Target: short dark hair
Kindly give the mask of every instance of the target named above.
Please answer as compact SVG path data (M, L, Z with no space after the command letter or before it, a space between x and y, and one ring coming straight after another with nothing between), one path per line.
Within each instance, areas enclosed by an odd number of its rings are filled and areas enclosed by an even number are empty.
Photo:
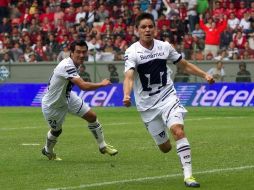
M246 63L245 62L241 62L239 65L239 69L241 66L244 67L246 70Z
M155 27L155 21L153 15L149 13L143 12L145 13L142 13L136 17L135 23L135 27L138 28L138 26L139 26L141 21L145 19L149 19L152 20L152 21Z
M85 70L86 68L85 64L81 64L80 67L84 68Z
M75 51L75 47L78 46L85 46L88 50L88 47L86 41L84 39L80 39L80 40L73 41L70 45L70 51L73 53Z

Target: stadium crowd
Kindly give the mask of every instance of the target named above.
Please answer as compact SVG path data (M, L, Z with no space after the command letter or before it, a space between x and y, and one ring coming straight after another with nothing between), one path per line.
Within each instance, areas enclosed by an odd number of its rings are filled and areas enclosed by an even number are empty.
M59 61L69 56L69 46L70 42L78 38L85 38L89 47L89 52L88 61L112 61L123 60L123 55L127 47L132 43L138 39L135 29L134 23L136 16L143 12L149 12L154 16L158 30L157 29L156 38L171 42L185 59L200 60L233 60L254 59L254 0L219 0L215 1L209 0L124 0L52 0L0 0L0 63L52 61Z

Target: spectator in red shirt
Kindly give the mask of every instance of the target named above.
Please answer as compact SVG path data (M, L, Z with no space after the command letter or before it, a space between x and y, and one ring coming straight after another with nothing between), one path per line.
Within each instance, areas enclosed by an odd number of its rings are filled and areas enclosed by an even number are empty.
M120 26L119 26L113 30L113 35L116 36L120 35L124 40L126 33L124 29Z
M187 9L184 3L180 3L179 10L179 16L182 21L188 20L187 19Z
M128 26L127 27L126 32L125 39L128 45L130 45L132 41L132 37L134 36L134 26L130 25Z
M124 30L126 30L126 24L125 24L122 16L119 16L116 21L113 27L113 31L115 31L116 28L120 27Z
M69 6L71 7L65 9L65 13L63 19L67 27L72 26L75 22L76 15L75 8L73 6Z
M219 17L224 14L225 10L224 9L221 5L222 4L218 1L216 1L215 4L215 6L213 10L212 9L212 13L213 17Z
M25 20L30 23L32 18L32 15L29 14L29 8L25 8L25 12L21 15L20 20L20 22L23 22Z
M250 5L249 12L250 15L252 11L253 13L254 11L254 3L253 1Z
M234 3L232 2L229 3L229 8L226 9L225 12L228 17L229 17L231 13L234 13L235 14L237 9L235 7Z
M50 32L52 32L54 29L54 25L50 24L53 23L49 21L48 18L49 17L44 17L44 18L41 24L41 31L45 33Z
M51 22L54 21L54 12L51 12L51 9L48 7L47 6L45 10L46 12L41 14L40 16L40 20L42 23L45 17L46 17L50 23Z
M123 51L124 51L124 46L128 43L121 37L123 36L118 35L115 37L114 46L116 47Z
M107 17L104 22L102 26L100 31L102 34L107 32L106 31L110 30L112 33L113 29L113 26L109 18L110 17Z
M240 4L240 8L238 9L236 14L238 18L239 19L243 18L245 12L248 12L248 8L246 8L246 6L245 1L241 1Z
M183 40L183 47L184 49L185 59L191 59L191 57L193 46L193 38L190 32L189 34L185 34Z
M237 32L233 37L233 41L236 46L239 50L244 49L244 45L247 41L246 37L247 36L243 35L242 31L237 31Z
M204 31L206 35L205 40L205 48L204 52L205 56L205 58L209 51L210 52L214 55L213 56L214 58L217 54L219 49L220 40L220 36L222 32L226 29L227 25L226 15L225 14L224 19L221 19L222 23L219 25L217 27L215 22L212 22L211 26L209 27L204 24L203 17L201 13L200 18L200 28Z
M168 29L170 25L170 23L169 18L168 20L164 14L161 14L161 15L157 21L157 27L160 31L161 30L163 25L166 25Z
M231 0L221 0L221 5L224 9L224 12L227 8L228 10L229 5L231 2Z
M58 19L56 23L55 24L54 29L55 27L55 31L57 34L58 35L64 34L67 30L65 26L65 24L63 20L64 19Z
M48 59L46 53L47 51L46 46L43 46L42 41L38 40L40 41L37 41L35 46L34 47L34 51L37 55L38 61L47 61Z
M64 13L61 8L59 4L56 8L55 12L54 13L54 22L56 23L59 19L63 19L64 15Z
M248 53L253 59L254 55L254 50L250 48L249 43L247 40L244 45L244 47L241 51L240 49L240 55L244 54L242 53L246 51L247 53L248 51Z

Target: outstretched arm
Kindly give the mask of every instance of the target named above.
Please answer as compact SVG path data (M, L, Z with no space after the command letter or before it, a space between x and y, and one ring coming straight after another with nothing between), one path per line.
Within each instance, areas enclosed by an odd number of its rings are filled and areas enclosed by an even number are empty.
M209 84L213 84L215 82L212 76L207 73L195 65L191 63L184 59L182 59L176 64L179 64L180 68L186 72L190 74L198 76L205 79Z
M111 83L108 79L104 79L100 82L96 83L90 82L85 82L82 78L78 77L80 78L73 78L72 77L71 82L78 86L81 90L96 90L98 88L106 86L111 84Z
M133 86L134 78L134 71L135 70L131 69L129 70L125 73L125 77L123 83L123 87L124 95L123 102L124 106L128 107L131 106L131 97L130 97Z
M199 24L200 24L200 28L205 31L209 30L208 29L208 28L204 23L203 19L203 15L201 14L199 15L200 19Z

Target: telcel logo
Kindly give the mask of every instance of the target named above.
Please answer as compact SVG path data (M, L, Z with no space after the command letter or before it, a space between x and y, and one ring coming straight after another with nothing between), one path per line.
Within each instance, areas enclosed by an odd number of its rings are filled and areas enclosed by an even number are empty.
M101 90L97 91L81 91L79 95L85 102L90 103L91 106L107 106L113 95L117 88L118 87L112 87L110 91L109 92ZM87 100L89 96L91 98L90 102L88 101Z
M237 107L248 106L253 106L252 102L254 97L254 90L253 88L251 92L244 90L227 90L228 86L224 86L219 90L221 91L211 90L206 90L206 86L201 86L201 87L198 91L197 89L196 95L193 100L192 102L192 106L233 106Z

